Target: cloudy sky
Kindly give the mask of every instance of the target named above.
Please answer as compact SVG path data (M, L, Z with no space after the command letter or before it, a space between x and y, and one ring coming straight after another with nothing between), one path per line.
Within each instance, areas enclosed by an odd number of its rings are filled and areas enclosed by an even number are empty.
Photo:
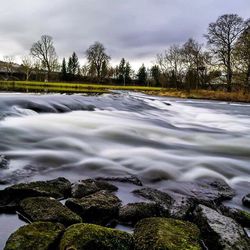
M84 57L84 51L95 41L103 42L114 63L118 62L123 57L131 61L134 65L138 65L144 61L148 64L154 60L155 55L174 43L184 43L190 36L204 43L203 34L205 33L209 23L215 21L219 15L227 13L236 13L245 18L250 18L250 0L21 0L8 0L6 1L1 1L0 16L0 59L6 55L11 55L20 60L22 55L28 54L32 43L38 40L42 34L47 34L53 36L56 50L60 58L67 57L75 51L82 60Z

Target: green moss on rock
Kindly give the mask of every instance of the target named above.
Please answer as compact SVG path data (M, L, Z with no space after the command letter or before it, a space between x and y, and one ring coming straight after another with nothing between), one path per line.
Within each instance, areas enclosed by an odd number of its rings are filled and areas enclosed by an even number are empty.
M32 198L27 198L20 202L20 212L31 221L43 221L58 222L63 224L66 226L82 222L81 217L74 213L66 207L64 206L58 201L57 200L45 197L34 197Z
M58 223L42 222L37 222L29 225L24 226L20 228L10 236L8 240L4 249L5 250L49 250L56 249L58 243L60 238L64 231L64 226Z
M189 222L167 218L147 218L142 220L136 224L134 236L135 240L135 250L145 250L149 249L160 250L200 250L199 239L200 232L196 225Z
M128 234L128 233L113 229L107 228L100 226L92 224L75 224L68 228L64 234L61 240L60 245L60 250L70 250L68 249L77 250L98 250L96 249L105 250L130 250L134 249L134 243L132 235Z
M85 197L80 199L70 199L66 201L65 205L74 212L81 216L83 221L88 223L92 223L104 225L111 220L117 217L118 216L119 208L121 204L121 201L114 195L106 191L100 191L96 193Z

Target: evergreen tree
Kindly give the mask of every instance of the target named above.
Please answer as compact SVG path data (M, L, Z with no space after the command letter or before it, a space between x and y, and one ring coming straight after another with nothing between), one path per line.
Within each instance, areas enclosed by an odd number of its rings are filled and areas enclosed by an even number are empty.
M74 51L71 57L71 62L72 66L71 64L72 70L72 74L75 75L77 74L77 72L79 65L79 61L77 56L75 52Z
M66 62L65 58L63 58L61 70L61 79L63 80L67 80L67 71Z
M126 62L124 58L122 58L118 68L118 73L119 71L118 76L118 78L119 82L123 83L125 86L125 70Z
M129 62L126 62L125 71L125 81L126 83L130 83L131 81L131 75L130 77L131 73L131 67Z
M139 68L137 76L138 80L139 83L145 85L147 80L147 71L145 66L144 65L143 63L142 66Z
M72 57L69 57L67 69L67 73L70 75L74 74L73 73L73 68Z
M158 65L154 65L154 67L153 65L150 71L152 77L154 81L155 86L160 86L160 70Z

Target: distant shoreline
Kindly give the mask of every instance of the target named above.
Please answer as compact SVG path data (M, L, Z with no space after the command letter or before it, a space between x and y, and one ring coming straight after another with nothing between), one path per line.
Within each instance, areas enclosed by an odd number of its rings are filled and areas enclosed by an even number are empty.
M167 88L154 87L136 86L109 85L96 84L90 83L75 83L53 82L39 82L17 81L0 81L0 91L11 91L29 93L29 92L50 93L67 93L71 94L76 93L90 93L99 94L108 93L115 90L120 91L120 90L135 91L142 92L149 95L153 95L167 97L171 97L189 99L199 99L212 100L232 102L237 102L250 103L250 93L243 93L243 91L236 92L232 92L205 90L192 90L188 92L184 90L179 90Z

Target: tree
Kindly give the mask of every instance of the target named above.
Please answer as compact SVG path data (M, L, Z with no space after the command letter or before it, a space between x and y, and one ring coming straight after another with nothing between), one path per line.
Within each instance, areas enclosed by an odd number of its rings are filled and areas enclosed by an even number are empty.
M208 34L205 35L209 46L210 46L211 50L217 58L221 64L225 67L227 76L227 88L228 92L232 92L232 78L233 74L232 67L232 55L235 43L243 30L244 23L242 18L235 14L227 14L219 17L216 22L209 24L208 30Z
M138 80L138 82L144 85L146 84L147 80L147 71L145 66L144 65L143 63L142 66L139 68L137 76Z
M67 72L71 77L73 74L73 66L72 57L69 57L67 68Z
M250 91L250 18L247 22L246 20L246 28L240 36L236 43L235 49L235 53L234 54L237 61L237 69L240 69L245 75L244 83L246 91Z
M160 70L158 65L155 65L151 67L150 72L154 82L155 87L156 86L160 86Z
M6 80L10 80L8 79L12 78L14 69L14 63L15 65L14 60L16 59L12 56L4 56L3 61L4 61L4 65L6 70Z
M196 89L201 85L202 79L204 77L203 75L206 69L206 65L210 62L210 57L209 53L202 50L202 45L195 41L194 39L190 38L183 46L182 50L183 52L183 60L186 66L186 70L187 70L189 76L191 76L192 76L193 80L191 81L191 85L188 86L190 87L194 84ZM188 80L192 78L188 77Z
M184 67L183 54L182 49L180 46L176 45L172 45L171 47L162 54L158 54L157 57L156 62L157 60L157 65L159 66L160 70L166 79L168 79L168 78L174 83L176 88L178 89L180 84L182 83Z
M106 50L104 46L99 42L95 42L94 44L90 46L88 50L86 52L87 59L91 69L93 70L97 78L99 84L102 79L103 73L102 75L103 64L108 65L108 63L111 58L106 54Z
M32 72L33 68L34 68L34 64L33 60L31 56L24 56L22 59L22 68L26 76L26 81L28 81Z
M126 66L126 62L124 58L122 58L118 68L118 81L123 83L124 87L126 85L125 72L126 68L125 70Z
M43 35L40 40L34 43L31 48L30 51L32 55L40 60L42 65L44 66L47 72L47 79L45 80L49 80L51 72L58 66L57 59L57 57L54 45L53 44L53 39L52 37L47 35Z
M71 66L72 74L75 75L77 74L79 65L79 61L77 56L75 52L74 51L71 57Z
M67 72L66 61L64 57L63 59L61 69L61 80L66 81L67 79Z
M127 60L125 68L125 83L130 83L131 81L131 72L132 70L129 62Z

